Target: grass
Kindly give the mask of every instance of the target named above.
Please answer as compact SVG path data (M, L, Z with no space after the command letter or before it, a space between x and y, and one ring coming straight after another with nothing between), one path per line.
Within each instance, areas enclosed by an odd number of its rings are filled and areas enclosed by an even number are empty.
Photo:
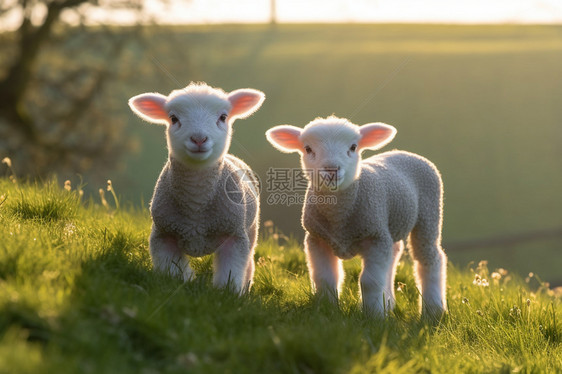
M317 299L311 294L303 252L298 242L282 235L270 224L263 228L262 238L257 249L255 282L251 292L242 297L211 287L211 257L193 259L197 280L187 284L152 271L147 249L150 220L146 211L98 204L91 200L84 203L76 190L65 190L52 181L43 185L15 184L7 179L0 179L0 314L0 373L178 373L187 371L197 373L301 373L522 372L554 372L562 368L562 301L535 275L528 282L502 270L491 273L484 262L470 269L449 268L448 292L449 314L437 327L418 320L418 294L414 284L411 265L406 255L399 266L397 278L397 310L385 320L368 319L360 310L357 293L360 264L357 260L345 261L346 281L339 308ZM482 287L484 278L490 284Z

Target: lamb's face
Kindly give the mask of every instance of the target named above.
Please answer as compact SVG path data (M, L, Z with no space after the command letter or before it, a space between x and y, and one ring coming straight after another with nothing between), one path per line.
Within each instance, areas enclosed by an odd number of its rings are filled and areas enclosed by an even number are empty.
M241 89L226 93L220 89L213 88L203 83L196 84L192 83L183 89L174 91L168 97L157 93L146 93L132 97L129 101L129 107L140 117L152 123L165 124L167 128L166 136L170 155L185 165L194 167L211 165L223 157L228 150L230 143L232 131L232 125L235 119L248 117L261 106L265 98L263 92L252 89Z
M170 155L185 164L195 166L199 165L203 166L214 163L223 156L228 150L230 143L232 127L228 117L232 106L227 99L206 95L192 95L184 94L172 98L165 106L170 122L167 128L167 138Z
M288 125L276 126L266 132L267 139L277 148L284 152L299 152L301 156L301 163L304 170L310 171L313 173L304 173L309 176L312 188L319 190L344 190L353 184L360 174L361 151L365 149L379 149L392 140L396 133L396 128L382 123L373 123L360 126L355 125L345 119L333 117L319 118L311 122L303 129Z
M305 127L300 137L305 152L301 152L301 162L303 170L310 170L309 177L313 187L317 190L343 190L349 187L358 176L360 159L358 144L360 139L359 127L351 124L328 120Z

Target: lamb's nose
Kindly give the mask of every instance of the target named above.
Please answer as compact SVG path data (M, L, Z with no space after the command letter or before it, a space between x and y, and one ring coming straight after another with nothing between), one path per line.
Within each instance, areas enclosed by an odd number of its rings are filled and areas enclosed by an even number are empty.
M200 146L207 141L208 137L204 137L198 136L199 137L191 136L190 138L192 142L196 144L198 146Z

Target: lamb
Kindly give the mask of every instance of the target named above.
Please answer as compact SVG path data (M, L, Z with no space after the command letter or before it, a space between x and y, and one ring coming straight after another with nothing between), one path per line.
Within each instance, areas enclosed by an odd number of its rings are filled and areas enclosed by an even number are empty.
M165 125L169 157L157 181L150 207L153 223L149 241L149 249L153 265L156 270L182 277L185 282L194 277L187 255L198 257L214 253L213 284L218 287L231 287L240 294L250 289L254 271L254 250L257 241L259 224L259 203L254 175L243 161L227 153L232 138L232 126L235 119L248 117L261 106L265 98L264 92L252 89L241 89L226 93L221 89L211 87L203 83L192 83L185 88L173 91L167 96L156 93L145 93L129 99L129 107L141 118L149 122Z
M312 285L316 292L336 302L343 280L342 259L348 259L358 255L362 258L362 272L360 276L360 286L364 311L381 317L394 308L394 281L397 264L401 256L405 240L409 237L417 282L422 295L420 305L422 316L432 319L439 318L446 310L446 256L441 247L443 192L440 174L432 163L419 155L402 151L389 151L361 161L361 152L366 149L376 150L388 144L397 133L394 127L381 123L372 123L358 126L345 119L333 116L326 118L317 118L302 129L287 125L277 126L267 131L266 137L273 146L284 152L300 152L302 169L311 171L302 214L302 224L305 230L305 248ZM329 195L336 197L335 203L325 204Z

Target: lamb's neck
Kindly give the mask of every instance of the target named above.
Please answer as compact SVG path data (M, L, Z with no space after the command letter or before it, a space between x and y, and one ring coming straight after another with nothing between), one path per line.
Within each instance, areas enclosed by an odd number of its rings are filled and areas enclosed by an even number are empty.
M352 213L357 202L358 196L358 183L356 182L344 190L324 191L314 191L313 194L317 196L317 208L326 219L329 222L335 225L341 224L347 221L349 217Z
M169 163L170 172L169 177L174 197L182 206L192 208L196 210L208 203L215 194L218 184L223 166L223 159L215 164L207 167L196 168L188 167L170 156Z

